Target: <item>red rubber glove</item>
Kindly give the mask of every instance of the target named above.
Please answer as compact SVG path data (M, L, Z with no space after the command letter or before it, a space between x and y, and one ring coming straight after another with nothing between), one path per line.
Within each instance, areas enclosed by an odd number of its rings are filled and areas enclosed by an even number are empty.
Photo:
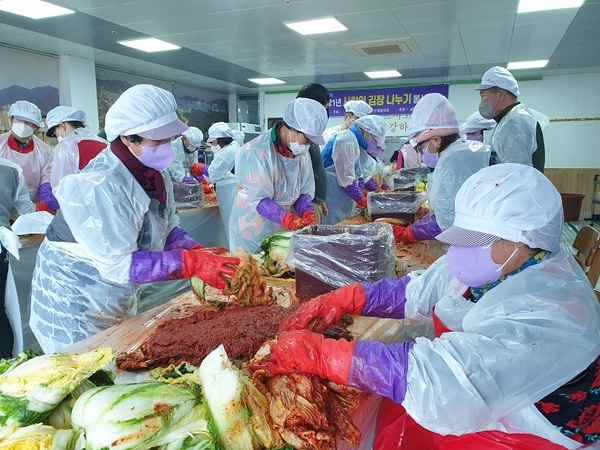
M360 209L366 209L367 207L367 199L364 195L360 200L356 201L356 206Z
M301 304L295 312L280 324L279 331L298 330L306 328L313 331L323 333L332 325L340 319L344 313L355 315L361 314L366 302L366 296L363 288L360 283L354 283L319 296L305 303Z
M190 173L193 177L202 176L203 174L202 169L207 165L203 163L192 163L190 166Z
M293 231L299 230L308 224L300 217L290 213L285 213L285 214L280 224L287 229Z
M304 222L308 225L316 225L316 217L314 211L305 211L302 215L301 217Z
M47 206L46 202L43 200L41 201L39 201L36 205L36 212L41 211L45 211L50 213L54 215L56 212L56 211Z
M348 385L353 352L356 345L356 341L349 342L344 339L337 340L333 339L325 339L323 335L304 330L286 332L280 335L277 341L271 343L270 354L260 361L250 365L251 370L265 370L273 374L300 372L316 375L342 385Z
M222 292L224 288L228 286L228 281L225 276L233 278L236 268L241 263L238 257L222 256L210 248L200 248L198 249L183 250L183 278L188 278L196 276L204 281L211 286L217 288Z
M410 243L417 242L417 239L414 237L412 229L410 225L408 226L392 225L394 238L399 242Z

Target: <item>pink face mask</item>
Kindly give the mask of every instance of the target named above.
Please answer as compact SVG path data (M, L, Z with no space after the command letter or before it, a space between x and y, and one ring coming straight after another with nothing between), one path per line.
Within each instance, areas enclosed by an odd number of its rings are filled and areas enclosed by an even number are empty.
M503 264L494 263L491 256L492 244L488 244L484 246L471 247L452 245L448 248L447 257L448 264L453 275L462 283L471 287L480 287L498 280L502 274L502 270L510 258Z
M154 147L142 146L142 154L137 158L146 166L158 170L165 170L170 166L174 158L174 154L170 142L167 142Z
M436 151L436 153L431 153L425 148L422 153L422 157L421 158L423 163L430 168L435 168L439 159L439 155Z

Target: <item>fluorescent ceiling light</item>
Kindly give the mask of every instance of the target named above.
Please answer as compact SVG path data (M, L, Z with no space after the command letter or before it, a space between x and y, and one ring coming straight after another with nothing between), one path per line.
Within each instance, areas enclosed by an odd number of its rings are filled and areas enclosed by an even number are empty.
M535 61L509 62L507 66L507 70L523 69L538 68L542 68L546 66L549 60L537 60Z
M172 50L180 49L181 47L166 42L155 38L144 38L142 39L138 39L122 41L118 41L119 44L143 51L148 52L156 52Z
M285 84L285 82L279 79L275 78L252 78L247 80L260 85L279 84Z
M308 21L289 23L283 23L288 27L297 32L303 35L307 35L341 31L348 30L345 26L334 18L327 18L325 19L320 19Z
M373 79L378 78L384 78L399 77L402 75L396 70L383 70L385 71L380 71L364 72L368 77Z
M75 11L65 8L46 2L39 0L2 0L0 3L0 10L34 19L39 19L63 15L75 13Z
M559 9L574 8L579 8L583 4L585 0L520 0L518 8L517 13L521 13L542 11Z

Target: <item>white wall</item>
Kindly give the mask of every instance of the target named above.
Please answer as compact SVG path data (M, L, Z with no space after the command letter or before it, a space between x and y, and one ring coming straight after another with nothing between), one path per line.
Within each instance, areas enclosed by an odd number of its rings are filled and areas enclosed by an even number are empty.
M595 145L600 131L600 88L600 73L587 73L570 75L548 76L541 80L523 81L519 83L520 93L519 100L528 106L548 116L551 121L544 131L546 147L546 168L600 168L600 155ZM455 108L459 119L463 121L478 108L479 100L478 92L473 89L478 83L453 85L449 86L449 99ZM264 108L265 120L269 117L280 117L286 104L295 98L296 93L286 93L282 94L266 94ZM553 119L576 119L579 118L597 118L592 121L574 121L552 122ZM344 119L340 117L331 117L327 126L340 125Z

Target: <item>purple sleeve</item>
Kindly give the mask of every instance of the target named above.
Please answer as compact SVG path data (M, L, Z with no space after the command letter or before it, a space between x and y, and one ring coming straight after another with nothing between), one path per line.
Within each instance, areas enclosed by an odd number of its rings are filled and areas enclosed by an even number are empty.
M280 205L273 200L269 198L263 198L258 204L256 208L257 212L263 217L274 222L281 224L282 220L286 213L286 210Z
M60 207L60 206L52 191L51 184L48 182L42 183L39 187L39 200L44 201L47 207L55 211L57 211Z
M364 179L363 178L359 178L358 180L358 184L359 188L364 189L365 187Z
M406 299L405 293L406 287L410 279L407 275L399 279L385 278L375 282L365 282L361 283L365 293L366 301L362 311L360 315L373 317L403 319L404 318Z
M358 340L352 356L348 385L366 392L378 394L389 398L397 403L401 403L405 397L407 385L408 352L414 344L411 340L400 343L387 345L380 342Z
M369 180L369 181L364 184L365 189L366 189L369 191L375 191L379 189L379 187L376 182L372 179Z
M143 251L139 251L133 252L129 276L130 282L139 284L144 283L182 279L183 277L183 250L179 249L159 252Z
M301 216L307 211L313 211L313 207L311 199L309 195L307 194L301 194L298 198L294 204L294 207L299 216Z
M174 227L169 234L166 239L164 251L176 249L189 249L200 244L188 234L185 230L180 227Z
M414 238L418 241L429 240L433 239L442 232L436 220L435 215L429 215L418 221L410 225Z
M346 187L343 187L342 190L350 197L355 201L359 201L363 198L363 194L358 184L354 183Z
M209 167L210 166L206 165L202 167L202 174L207 177L209 177Z
M385 190L390 190L390 188L385 179L385 177L382 182L382 184L381 188Z

